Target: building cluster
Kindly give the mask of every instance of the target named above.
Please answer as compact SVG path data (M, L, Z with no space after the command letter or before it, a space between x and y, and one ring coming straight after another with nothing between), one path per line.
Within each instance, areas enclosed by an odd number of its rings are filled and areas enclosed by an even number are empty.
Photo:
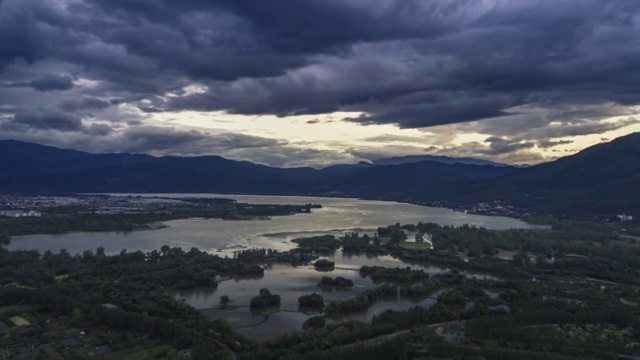
M1 211L0 212L0 216L4 216L13 218L30 217L41 217L41 212L32 210L3 210Z
M473 205L468 209L466 209L468 213L480 214L489 215L511 215L515 212L515 208L503 201L496 200L490 203L478 203Z
M7 209L20 209L41 208L65 206L76 205L81 202L80 198L68 196L37 196L15 195L0 195L0 210Z
M86 358L106 354L112 352L111 346L97 336L89 335L84 331L80 331L75 334L52 327L46 328L38 324L38 318L30 313L24 313L20 316L13 316L4 321L0 321L0 334L5 337L4 347L0 348L0 359L28 359L51 358L60 358L59 350L67 351L72 348L74 349L73 353L82 354L81 358ZM35 344L28 344L19 338L25 336L33 336L33 334L40 334L37 339ZM9 336L9 331L16 335L21 337Z
M86 211L98 213L127 213L144 212L162 209L166 209L185 204L181 199L173 199L153 197L129 196L87 195L65 196L41 196L0 195L0 216L16 218L21 217L41 217L41 212L33 209L54 209L60 207L74 206L80 208L86 208Z
M595 216L595 220L597 221L604 222L629 222L633 221L633 216L631 215L622 214L618 215L599 215Z
M631 221L633 220L633 216L624 214L620 214L622 215L617 215L617 216L620 220L620 222L626 222Z
M459 205L454 207L454 210L472 214L496 216L519 217L529 215L527 211L514 207L516 206L511 205L504 201L499 200L495 200L488 203L484 202L468 205Z

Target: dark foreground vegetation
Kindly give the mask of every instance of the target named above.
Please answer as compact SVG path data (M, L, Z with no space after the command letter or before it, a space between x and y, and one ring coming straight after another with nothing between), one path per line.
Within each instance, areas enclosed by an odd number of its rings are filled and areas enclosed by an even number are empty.
M121 359L138 355L142 358L180 358L180 352L186 350L194 358L231 358L231 351L246 351L255 346L232 331L225 321L209 321L197 311L170 296L165 289L172 287L216 286L215 276L240 276L261 274L263 270L258 266L210 255L194 248L187 252L166 246L159 251L148 253L123 251L118 255L108 256L100 249L73 256L64 251L57 254L47 252L42 256L36 251L0 251L0 322L6 325L15 324L15 317L26 320L26 324L11 329L0 337L0 357L18 357L22 353L27 358L85 358L99 350L105 352L104 358Z
M107 256L101 248L79 254L0 250L0 358L85 358L91 356L108 359L182 358L205 359L540 359L617 359L619 355L640 356L640 245L634 237L620 236L622 224L556 221L548 229L495 231L467 226L452 227L426 223L385 226L372 235L349 234L341 240L322 237L298 241L299 250L285 254L263 249L244 250L232 258L223 258L194 249L187 250L166 246L148 253L136 251ZM220 278L262 275L265 262L296 258L294 265L305 263L305 254L319 247L329 251L337 241L345 252L390 255L404 261L409 267L391 268L364 266L354 275L370 278L378 285L371 289L351 288L352 279L319 275L314 282L322 292L300 296L299 306L319 309L304 323L304 331L293 333L259 344L239 336L225 320L208 321L202 314L167 294L171 288L216 287ZM385 311L373 317L372 322L340 321L341 315L364 311L389 298L430 300L405 311ZM321 296L325 288L342 287L355 293L348 301L328 302ZM272 309L280 303L280 297L263 288L251 307ZM433 276L412 266L446 265L451 271ZM420 238L428 233L434 247L407 246L407 238ZM627 232L639 230L626 224Z

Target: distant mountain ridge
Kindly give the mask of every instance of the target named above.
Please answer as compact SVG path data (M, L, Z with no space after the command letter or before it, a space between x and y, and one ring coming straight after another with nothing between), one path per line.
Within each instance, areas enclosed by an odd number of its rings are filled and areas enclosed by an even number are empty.
M397 165L401 164L425 161L441 162L447 164L457 164L455 163L474 165L489 165L502 167L505 166L513 166L487 160L464 157L463 158L432 155L410 155L408 156L396 157L380 159L373 162L376 165ZM527 167L520 165L516 167Z
M451 164L417 158L390 160L399 164L369 164L337 165L318 170L306 167L296 168L275 168L243 161L228 160L218 156L186 157L158 157L136 154L93 154L10 140L0 141L0 193L107 192L151 192L276 194L291 195L337 195L405 201L410 199L420 201L444 200L456 203L486 202L492 200L505 200L517 206L548 213L585 215L608 213L631 213L640 215L640 133L635 133L584 150L577 154L539 165L523 168L508 166L465 164L457 161Z
M0 192L8 193L63 192L204 192L289 194L304 193L347 192L356 196L376 196L382 193L395 193L442 181L467 180L477 180L503 175L516 170L515 168L457 164L451 165L427 161L399 165L365 166L334 166L319 170L308 168L275 168L248 162L230 160L217 156L185 157L158 157L136 154L93 154L10 140L0 141L0 168L5 169L0 175Z
M522 169L507 175L486 180L466 182L462 184L440 184L404 194L426 200L431 199L444 199L464 202L494 199L501 199L544 212L588 215L589 214L621 212L631 212L640 214L640 133L635 133L615 139L608 143L599 144L588 148L576 154L550 162Z

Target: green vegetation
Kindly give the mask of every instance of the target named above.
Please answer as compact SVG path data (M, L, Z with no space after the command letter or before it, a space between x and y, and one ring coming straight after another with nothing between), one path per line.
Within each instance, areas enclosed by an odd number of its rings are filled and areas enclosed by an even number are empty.
M401 247L412 250L427 250L431 249L431 245L429 243L423 242L404 242L400 243Z
M0 322L8 327L0 338L0 347L16 355L26 348L34 357L83 358L108 344L107 358L179 358L189 353L192 358L284 359L359 358L375 359L450 358L546 359L615 359L620 354L640 357L640 244L636 239L620 236L620 225L555 220L550 229L493 231L469 226L454 227L423 223L379 228L375 237L350 233L341 242L353 252L390 255L415 265L441 265L454 270L434 276L408 267L362 266L360 276L371 278L379 287L355 292L349 300L325 304L321 292L298 297L299 306L324 308L324 315L309 318L303 326L306 331L289 334L258 345L239 336L224 320L209 321L192 308L166 294L166 288L216 287L219 277L241 277L264 273L264 263L276 259L293 262L293 253L281 253L266 249L251 249L237 252L234 258L223 258L194 249L187 251L167 246L148 253L124 251L116 256L105 256L103 248L73 256L64 251L59 254L0 250ZM385 311L373 317L372 323L344 322L340 315L367 310L377 302L400 298L422 305L403 311ZM400 238L402 232L429 233L435 249L405 248ZM251 308L263 309L279 305L282 299L263 288L251 301ZM326 241L332 244L340 241L326 236L299 241L296 258ZM332 287L353 287L351 279L324 277L318 283L327 292ZM334 262L318 259L316 268L334 268ZM49 343L53 349L50 355L38 346ZM220 295L222 305L232 300L227 295ZM466 262L458 256L461 252L469 256ZM511 254L511 260L499 255Z
M196 358L232 358L230 351L247 351L255 345L235 333L225 321L209 321L197 311L170 296L164 288L170 287L202 285L216 287L216 276L242 276L253 273L252 267L236 260L211 255L194 248L187 252L167 246L149 253L122 251L119 255L107 256L99 251L73 256L64 251L57 254L47 252L42 256L36 251L7 251L0 248L0 284L5 285L0 287L0 322L14 326L0 340L0 349L7 349L11 355L22 353L31 358L46 354L51 358L85 358L100 350L108 352L107 358L130 358L136 354L147 353L140 358L149 358L153 354L158 357L173 358L181 351L188 351ZM201 357L196 354L208 354Z
M390 281L402 283L414 282L419 280L428 279L430 275L421 270L413 270L409 267L403 268L388 268L376 266L362 266L359 273L363 276L368 276L377 282L384 281Z
M234 258L244 262L258 262L263 261L270 252L265 249L251 248L253 249L249 249L237 251L234 252Z
M389 255L413 263L434 264L513 278L530 278L534 276L580 276L621 283L640 285L640 243L635 239L620 236L620 225L570 221L555 221L549 230L516 230L494 231L472 226L451 227L428 223L419 223L415 225L401 225L401 229L431 234L434 250L409 249L390 241L383 241L376 237L370 238L353 233L344 238L344 252ZM512 262L501 260L499 254L504 253L514 254ZM464 259L459 257L460 252L469 255Z
M323 295L318 294L314 293L308 295L304 295L298 298L299 305L302 307L319 308L323 308L324 306L324 300L322 296Z
M355 298L337 303L332 303L326 306L325 313L329 315L336 314L353 312L365 310L373 305L385 296L394 296L398 294L398 288L395 286L385 284L378 287L378 288L370 290L366 290Z
M318 205L272 205L236 203L235 200L223 199L201 199L191 198L186 200L189 204L163 209L159 209L138 213L128 213L108 214L96 213L96 209L86 206L66 206L55 208L42 208L37 210L42 212L42 217L0 218L0 243L8 243L13 236L36 234L57 234L84 231L89 232L112 231L125 231L142 230L152 228L149 224L164 221L188 218L219 218L233 220L240 220L258 217L263 218L309 212L311 208Z
M317 285L324 287L352 287L353 285L353 281L339 276L334 278L326 277L328 276L323 276L321 279L320 283Z
M325 326L326 322L325 317L323 316L315 316L308 319L304 322L303 327L305 330L314 329L319 329Z
M347 253L375 253L380 250L377 245L380 245L381 241L379 237L370 238L366 233L362 236L357 233L349 233L344 236L342 244L343 251ZM370 245L372 241L375 246Z
M322 271L329 271L333 270L335 266L335 262L324 259L319 259L321 260L317 260L314 264L314 268L317 270Z
M26 326L30 325L30 322L20 316L13 316L8 319L16 326Z
M280 295L275 295L271 294L270 290L266 288L262 288L259 292L259 295L251 299L250 306L253 309L258 309L270 307L279 306L281 301Z
M406 359L407 353L405 343L394 340L386 342L376 343L372 345L360 346L346 346L335 349L331 349L321 353L313 354L306 354L303 356L293 356L287 357L284 359L291 360L303 359L320 360L328 359L337 360L371 359L372 360L387 360Z
M440 264L467 271L480 271L494 276L486 278L470 278L458 270L430 277L418 271L402 268L362 267L361 275L373 277L378 282L390 282L403 285L399 287L385 284L375 290L366 290L353 299L327 305L324 313L330 315L364 310L386 296L419 297L431 296L437 302L427 310L419 306L406 311L387 311L375 317L371 324L348 330L359 335L344 341L335 324L314 332L313 339L300 334L292 334L267 343L257 358L270 359L360 358L357 354L367 354L366 358L481 358L522 359L617 358L617 354L640 355L640 312L634 304L640 300L638 255L640 247L634 239L617 236L620 227L613 225L565 221L556 221L549 230L521 230L493 231L468 226L452 227L431 224L401 225L398 229L430 234L435 246L433 250L403 247L401 241L349 234L343 239L344 251L384 254L427 265ZM466 262L458 256L460 252L470 255ZM500 254L513 254L512 259L506 260ZM330 283L334 280L327 277L319 283Z
M331 254L340 247L341 243L332 235L325 235L321 236L316 236L303 238L299 238L291 240L291 242L296 243L301 250L307 252L316 252L320 254L327 255Z
M403 296L410 297L415 297L419 298L427 296L433 294L440 287L440 283L436 280L428 281L418 285L409 287L401 288L399 293Z
M6 229L2 229L4 230L0 230L0 244L9 244L11 240L11 236L10 235Z
M397 328L392 325L384 325L370 326L357 322L350 322L338 324L330 324L319 330L311 332L300 332L284 335L275 340L263 343L260 351L243 353L238 356L239 360L270 359L281 359L287 356L292 356L292 358L304 358L315 354L320 355L325 351L349 344L394 332Z
M389 238L390 241L394 243L398 243L407 239L407 236L402 227L398 222L396 224L385 227L379 227L377 230L377 236L382 237Z

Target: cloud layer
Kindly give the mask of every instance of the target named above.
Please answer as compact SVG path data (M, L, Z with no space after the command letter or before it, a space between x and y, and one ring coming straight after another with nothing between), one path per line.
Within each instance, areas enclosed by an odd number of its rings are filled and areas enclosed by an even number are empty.
M228 133L222 141L203 132L195 134L186 129L150 123L154 114L187 111L223 111L229 114L287 116L345 111L363 114L342 120L365 125L393 124L401 128L422 128L446 126L487 135L485 141L466 145L471 155L496 156L571 144L565 137L600 133L636 123L634 118L617 123L602 122L610 116L632 116L640 102L640 2L633 0L510 1L504 0L307 0L286 1L184 0L0 0L0 138L47 139L49 143L68 144L71 139L87 138L85 150L155 152L183 154L211 153L224 148L226 153L267 163L290 165L322 158L323 154L295 147L286 140ZM247 152L243 136L250 136L263 152ZM326 159L345 159L336 152L325 151ZM447 146L432 148L453 152Z

